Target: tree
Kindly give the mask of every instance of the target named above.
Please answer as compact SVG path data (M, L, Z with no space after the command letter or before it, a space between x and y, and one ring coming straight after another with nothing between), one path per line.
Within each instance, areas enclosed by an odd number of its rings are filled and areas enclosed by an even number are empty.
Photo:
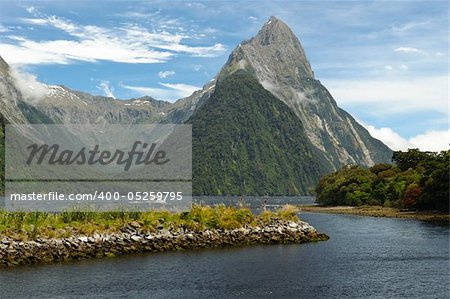
M424 152L415 149L404 152L399 151L394 153L393 160L397 166L386 164L378 164L368 169L362 168L358 166L344 167L340 170L321 178L316 188L318 202L325 205L359 205L363 204L392 206L409 209L449 211L449 193L450 151L444 151L440 153Z
M422 190L418 183L412 183L406 188L405 193L403 197L403 207L407 209L410 209L415 207L420 196L421 196Z
M391 164L383 163L379 163L381 164L376 164L373 166L369 168L370 172L371 172L376 175L378 175L378 174L389 170L393 168L394 166Z
M357 166L347 166L336 172L322 178L319 182L316 188L318 202L325 205L357 205L366 204L372 192L372 183L375 176L367 169Z
M419 209L440 210L445 211L449 211L449 184L450 162L449 164L450 156L450 151L443 151L439 154L434 156L434 158L421 166L424 168L424 174L421 179L420 182L423 188L423 193L417 204Z
M435 155L435 153L429 152L422 152L417 149L409 149L407 152L397 151L396 150L393 154L392 160L397 166L400 170L405 171L409 169L413 169L420 163L422 163L429 160L431 157Z

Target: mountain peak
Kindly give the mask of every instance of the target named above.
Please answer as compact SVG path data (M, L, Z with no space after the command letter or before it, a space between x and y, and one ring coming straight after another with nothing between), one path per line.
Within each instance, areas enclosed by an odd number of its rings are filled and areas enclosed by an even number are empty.
M290 35L294 35L294 34L288 26L288 25L279 19L273 16L272 15L269 19L263 26L260 30L255 38L265 37L270 36L274 38L277 38L280 34L283 36Z
M284 22L274 16L271 16L268 21L263 25L266 26L272 25L273 26L280 25L280 24L285 26L288 27Z
M292 109L302 122L308 139L315 148L322 153L324 158L336 168L348 164L355 164L370 165L380 161L389 161L391 154L391 150L379 141L372 138L368 132L347 113L338 107L334 99L325 87L315 78L312 70L300 41L286 23L275 17L271 17L263 25L255 37L242 43L237 46L220 72L218 78L219 82L242 70L257 80L265 89Z
M243 42L233 51L227 64L224 69L224 74L229 74L234 72L238 69L249 69L255 72L260 82L276 80L280 79L297 81L303 78L314 78L314 74L306 57L305 52L299 40L287 24L273 16L262 26L257 35L248 41Z
M304 50L298 38L286 23L277 18L272 16L263 26L251 42L254 47L266 50L264 55L269 55L270 59L277 64L281 64L300 77L309 77L313 78L314 74L309 63Z

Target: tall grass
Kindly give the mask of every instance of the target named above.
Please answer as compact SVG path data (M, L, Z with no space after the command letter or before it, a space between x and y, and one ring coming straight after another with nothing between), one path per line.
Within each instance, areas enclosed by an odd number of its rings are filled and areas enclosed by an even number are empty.
M89 211L67 211L60 213L32 212L12 212L0 211L0 236L6 236L21 240L30 240L38 238L67 237L76 234L88 234L110 232L116 232L133 222L137 222L145 231L154 232L161 228L172 228L176 229L183 228L196 230L213 229L231 229L238 228L248 225L263 225L275 218L293 221L298 221L297 210L292 206L285 206L274 212L266 211L260 215L255 215L246 207L227 207L223 205L209 206L194 205L190 211L176 213L165 211L132 212L126 211L95 212Z

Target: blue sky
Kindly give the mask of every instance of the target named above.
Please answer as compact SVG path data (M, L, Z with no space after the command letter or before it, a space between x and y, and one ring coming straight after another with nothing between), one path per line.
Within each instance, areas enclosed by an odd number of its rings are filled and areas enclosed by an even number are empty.
M340 106L364 124L371 134L397 149L411 147L436 150L447 147L450 140L448 125L448 23L449 7L447 1L197 1L0 1L0 55L10 64L36 76L38 80L47 84L61 84L77 90L124 99L146 95L172 101L187 95L210 80L225 62L229 54L240 41L251 38L272 14L289 25L301 40L316 76L330 91Z

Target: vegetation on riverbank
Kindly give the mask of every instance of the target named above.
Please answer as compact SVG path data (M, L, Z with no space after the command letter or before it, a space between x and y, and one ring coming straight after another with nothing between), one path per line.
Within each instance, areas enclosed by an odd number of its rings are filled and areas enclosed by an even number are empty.
M415 211L404 211L400 209L396 208L391 208L379 206L331 206L303 206L299 209L303 212L335 213L336 214L347 214L363 216L382 217L395 218L399 218L412 219L424 221L435 222L450 223L450 214L443 212Z
M28 264L44 263L92 258L109 257L134 253L157 252L202 248L208 248L228 246L238 246L262 244L281 244L314 242L328 240L328 236L319 232L306 222L285 220L275 217L268 217L258 220L252 225L231 229L191 229L184 227L171 227L167 228L159 227L152 233L141 223L134 221L123 227L117 232L103 232L90 234L77 234L64 238L41 238L34 240L17 240L3 236L0 240L0 268Z
M425 211L430 210L449 212L449 165L450 151L444 151L440 153L428 152L422 152L416 149L412 149L405 152L394 152L392 160L396 165L386 164L378 164L368 169L358 166L347 166L338 171L323 177L316 186L317 202L326 206L359 206L363 205L382 206L388 208L392 208Z
M250 225L254 226L267 224L276 218L289 221L299 221L297 214L297 208L287 205L274 212L266 211L259 215L255 215L247 208L226 207L222 205L212 206L202 206L194 205L190 211L174 213L166 211L132 212L117 211L113 212L81 212L77 211L60 213L30 212L12 212L0 211L0 236L8 237L17 240L33 240L39 238L62 238L77 235L91 235L95 233L114 233L130 225L137 225L147 232L154 232L163 228L185 228L190 230L219 229L234 229Z
M297 214L298 209L293 206L285 206L275 212L266 211L259 215L255 215L247 208L237 208L220 205L212 207L195 205L190 211L175 213L164 211L140 212L74 212L58 213L20 213L0 212L0 268L29 264L45 263L103 257L111 257L133 253L158 252L199 248L208 248L228 246L239 246L261 244L281 244L314 242L328 240L328 236L319 232L306 222L299 221Z

